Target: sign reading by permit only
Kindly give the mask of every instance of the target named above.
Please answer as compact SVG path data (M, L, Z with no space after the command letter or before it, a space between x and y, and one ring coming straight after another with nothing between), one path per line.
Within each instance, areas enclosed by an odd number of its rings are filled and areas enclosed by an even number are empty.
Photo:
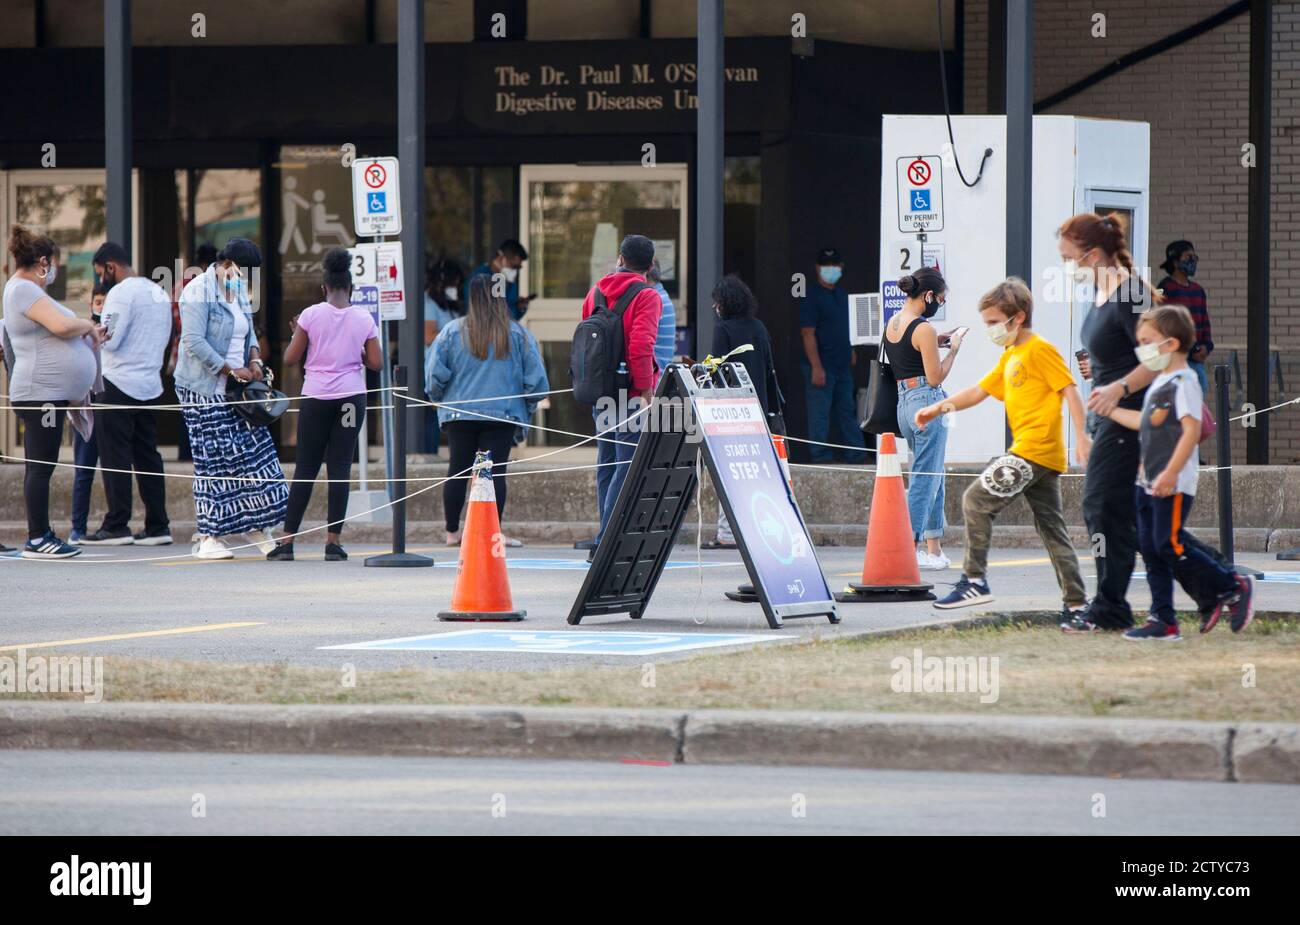
M585 631L572 630L554 631L466 630L323 647L323 649L489 652L542 654L617 655L647 656L695 649L758 643L781 638L767 635L745 634Z
M944 227L943 204L942 161L939 155L899 157L896 163L897 175L896 180L900 231L906 233L918 233L940 231Z
M405 320L405 299L401 244L397 242L387 242L380 244L359 244L349 249L352 259L351 270L355 289L370 286L377 290L377 303L373 306L378 312L378 320L387 321Z
M401 233L401 216L398 177L398 159L393 157L378 157L374 158L357 158L352 165L352 177L355 233L361 237L394 236Z

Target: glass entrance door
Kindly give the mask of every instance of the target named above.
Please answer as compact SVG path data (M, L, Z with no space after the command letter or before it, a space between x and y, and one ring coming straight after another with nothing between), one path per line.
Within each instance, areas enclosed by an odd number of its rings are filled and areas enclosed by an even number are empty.
M681 163L650 166L526 165L521 168L520 237L529 255L521 273L520 292L534 297L524 321L539 343L553 390L568 387L570 343L586 293L595 282L615 269L620 240L629 233L643 234L655 241L663 285L675 304L678 319L687 319L687 166ZM553 396L546 418L547 426L584 433L594 432L590 412L565 394ZM548 443L572 442L570 438L555 435Z

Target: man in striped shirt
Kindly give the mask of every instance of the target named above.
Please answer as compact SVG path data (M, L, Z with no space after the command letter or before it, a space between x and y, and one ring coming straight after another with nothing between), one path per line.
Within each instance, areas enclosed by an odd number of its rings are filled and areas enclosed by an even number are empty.
M676 328L675 309L670 297L661 280L660 262L656 256L646 276L647 280L658 294L662 303L662 307L654 350L655 361L661 372L676 356Z

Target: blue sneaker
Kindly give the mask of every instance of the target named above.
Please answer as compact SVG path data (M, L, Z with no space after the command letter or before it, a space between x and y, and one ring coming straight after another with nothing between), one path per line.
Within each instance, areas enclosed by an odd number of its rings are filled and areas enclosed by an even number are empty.
M934 602L933 607L940 609L952 609L988 603L994 600L986 580L978 579L971 580L963 573L952 591L944 597Z
M83 550L62 541L50 530L45 536L35 540L29 540L22 549L22 558L31 559L62 559L74 557L81 554Z
M1151 640L1164 641L1178 641L1182 639L1177 625L1165 623L1151 616L1143 626L1130 629L1123 634L1125 639L1137 641Z
M72 545L77 546L81 545L81 542L85 535L85 531L83 530L72 529L70 532L68 542Z

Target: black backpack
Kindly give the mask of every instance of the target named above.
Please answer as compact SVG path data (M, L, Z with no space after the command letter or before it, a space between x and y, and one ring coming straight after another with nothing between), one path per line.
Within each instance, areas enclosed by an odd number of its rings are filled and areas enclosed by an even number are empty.
M649 287L645 282L632 282L611 309L603 292L598 287L595 291L593 313L577 325L572 342L570 369L574 398L581 403L593 406L603 398L616 398L620 390L629 388L630 374L619 375L618 370L624 359L625 345L622 318L628 307L638 294Z

